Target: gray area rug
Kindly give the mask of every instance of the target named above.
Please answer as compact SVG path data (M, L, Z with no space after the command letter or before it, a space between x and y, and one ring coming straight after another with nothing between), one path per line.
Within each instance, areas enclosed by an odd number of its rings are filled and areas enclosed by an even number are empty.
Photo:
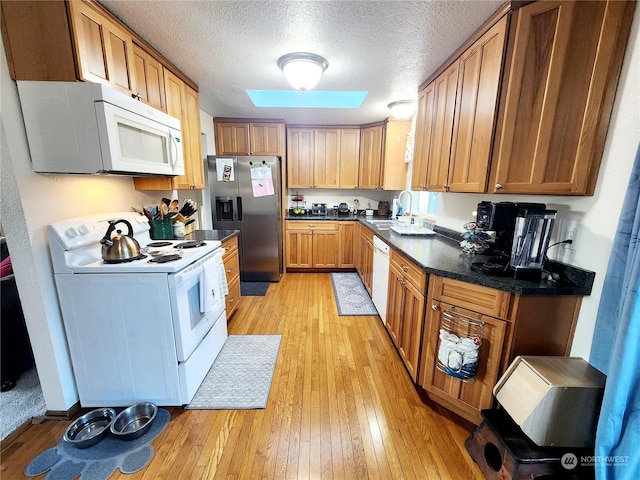
M356 316L379 315L368 293L357 272L346 272L344 273L331 273L331 278L339 316Z
M4 392L0 392L0 440L4 439L22 425L34 417L43 416L46 411L46 406L36 369L33 368L24 373L17 379L15 387L11 390Z
M262 409L266 407L282 335L230 335L194 397L191 403L185 406L186 409Z
M25 475L31 477L40 475L50 470L46 478L53 480L73 480L79 476L80 480L106 480L118 469L125 474L134 473L147 466L153 456L154 450L150 443L162 433L169 423L171 414L165 409L160 408L149 430L139 438L129 441L120 440L110 435L97 444L85 449L78 449L67 444L62 439L59 445L43 452L31 461L25 468Z

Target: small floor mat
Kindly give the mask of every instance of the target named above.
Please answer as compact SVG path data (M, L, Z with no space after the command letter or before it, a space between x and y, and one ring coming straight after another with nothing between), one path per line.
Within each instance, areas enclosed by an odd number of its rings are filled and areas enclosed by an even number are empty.
M349 272L347 273L331 273L331 277L337 309L340 316L354 316L379 315L366 289L357 272Z
M262 409L266 407L282 335L230 335L190 404L186 405L185 409Z
M262 296L266 295L270 282L240 282L241 292L241 296Z

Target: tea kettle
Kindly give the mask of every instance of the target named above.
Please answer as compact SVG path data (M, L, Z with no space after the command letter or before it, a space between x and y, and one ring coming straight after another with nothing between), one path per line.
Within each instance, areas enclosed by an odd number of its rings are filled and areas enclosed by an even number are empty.
M142 257L139 243L133 237L133 229L131 223L123 219L109 221L109 226L104 236L100 241L102 245L102 258L105 263L119 263L137 259ZM128 227L128 235L122 235L122 230L116 230L116 225L123 223ZM111 236L115 229L117 234L112 238Z

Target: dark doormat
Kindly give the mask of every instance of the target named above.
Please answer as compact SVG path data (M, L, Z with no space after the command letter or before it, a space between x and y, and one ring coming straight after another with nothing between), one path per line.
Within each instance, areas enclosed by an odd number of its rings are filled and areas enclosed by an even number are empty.
M241 296L264 296L266 293L271 282L240 282L241 292Z

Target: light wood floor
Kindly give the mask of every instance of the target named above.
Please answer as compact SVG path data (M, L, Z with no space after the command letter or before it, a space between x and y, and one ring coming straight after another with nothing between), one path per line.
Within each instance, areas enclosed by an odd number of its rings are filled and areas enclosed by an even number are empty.
M283 334L267 408L263 410L199 411L170 408L172 419L167 429L153 443L155 454L150 464L135 475L116 474L111 478L126 479L347 479L441 479L464 480L483 479L482 474L467 454L463 444L475 427L434 404L416 390L378 316L337 316L329 274L289 273L278 284L272 284L265 297L243 297L242 304L229 323L229 334ZM2 446L0 477L4 480L23 478L24 467L35 456L58 443L69 422L47 421L29 427L9 444Z

